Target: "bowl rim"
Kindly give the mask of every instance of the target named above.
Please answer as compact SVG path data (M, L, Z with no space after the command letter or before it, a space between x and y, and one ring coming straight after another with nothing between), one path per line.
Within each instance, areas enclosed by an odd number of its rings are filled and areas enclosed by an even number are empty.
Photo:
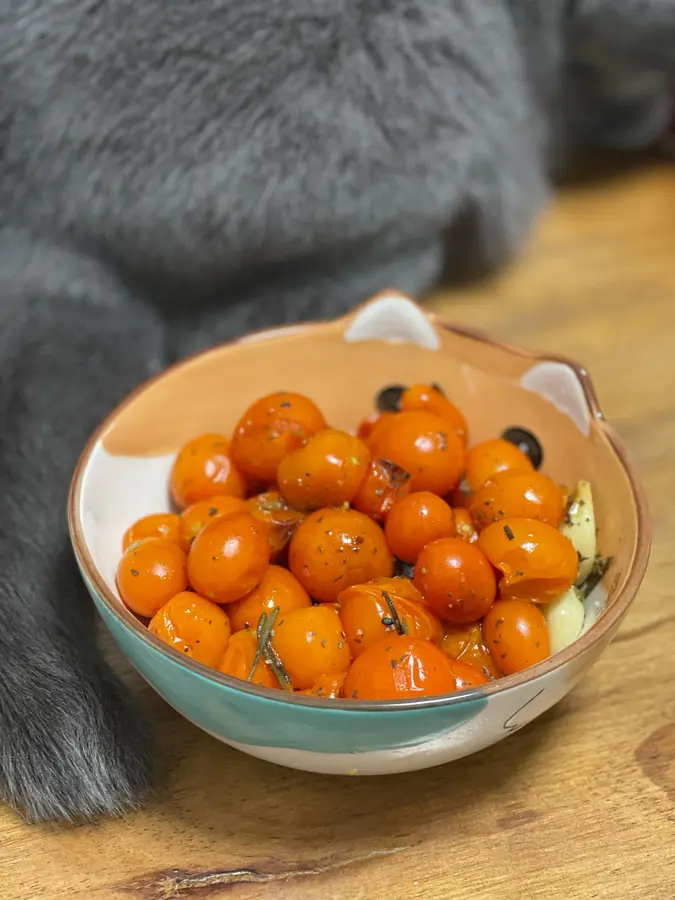
M243 694L274 702L333 711L368 713L427 709L480 700L532 682L564 666L588 650L616 628L633 601L645 575L651 550L652 528L645 491L634 470L622 441L604 418L591 378L584 367L565 356L541 354L498 339L478 329L449 322L397 290L383 290L341 317L260 329L189 355L163 369L143 382L122 400L105 418L92 434L83 448L72 477L68 499L68 525L74 553L81 570L107 608L124 628L132 632L148 645L197 675ZM312 697L259 686L224 674L177 652L153 635L113 593L95 564L86 543L79 513L84 478L92 453L117 416L156 382L199 359L245 342L258 335L275 340L302 330L339 325L347 327L360 312L382 298L393 296L411 302L431 323L434 327L532 361L558 363L570 369L580 384L595 427L599 428L619 462L628 480L636 510L636 549L632 567L620 592L586 632L565 649L523 671L497 679L481 686L438 696L415 699L377 701Z

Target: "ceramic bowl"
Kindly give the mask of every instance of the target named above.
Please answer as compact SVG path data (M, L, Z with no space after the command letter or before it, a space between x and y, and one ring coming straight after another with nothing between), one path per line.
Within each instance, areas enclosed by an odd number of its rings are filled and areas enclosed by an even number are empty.
M603 418L586 372L572 363L508 347L465 329L445 326L404 296L388 291L341 320L265 331L205 352L171 368L137 390L108 417L86 446L72 481L69 516L73 546L84 579L99 612L122 651L157 692L188 720L235 748L277 764L321 773L370 775L401 772L439 765L485 748L527 724L559 701L594 663L616 632L643 578L649 554L650 526L644 496L618 439ZM350 429L370 410L377 390L390 383L440 383L468 417L472 442L499 435L507 426L521 425L538 435L545 454L544 470L570 486L582 477L593 483L601 553L614 557L604 581L587 599L584 632L573 645L530 669L476 689L437 698L387 702L330 701L283 694L226 677L178 654L151 635L121 603L114 581L123 533L134 520L148 513L169 509L168 478L176 450L188 439L208 430L230 432L245 407L262 395L279 389L308 393L334 426Z

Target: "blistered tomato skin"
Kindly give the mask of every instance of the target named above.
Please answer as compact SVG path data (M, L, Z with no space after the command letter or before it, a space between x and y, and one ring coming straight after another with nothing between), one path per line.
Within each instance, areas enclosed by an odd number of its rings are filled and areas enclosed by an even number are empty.
M464 475L465 480L470 490L475 491L500 472L508 470L526 472L533 472L534 468L528 457L513 444L505 440L497 438L484 441L469 449L466 455L466 467Z
M497 474L472 495L469 501L468 508L474 522L479 530L494 522L507 518L523 518L538 519L558 528L562 521L564 513L564 499L562 491L551 479L539 472L523 472L511 470L506 470Z
M410 476L404 469L390 461L377 458L371 461L365 476L352 502L353 507L379 523L384 522L394 506L410 493Z
M428 640L440 644L443 636L441 623L426 605L412 584L406 579L379 579L366 584L355 585L342 591L338 599L340 617L353 658L357 657L372 645L388 635L397 633L399 627L404 628L410 636ZM395 584L401 582L401 589ZM392 612L392 605L396 616Z
M415 385L405 390L401 396L400 407L402 411L424 411L435 414L446 421L452 430L456 432L465 446L468 439L468 428L466 420L461 411L444 396L437 388L427 385Z
M484 618L482 627L484 639L495 663L504 675L514 674L545 660L550 654L550 643L548 629L542 611L534 604L523 600L499 600Z
M235 463L246 476L269 486L275 482L279 465L286 456L298 449L313 436L326 428L326 423L318 407L305 396L290 392L278 392L266 396L253 403L244 414L236 426L232 440L231 451Z
M454 624L446 623L444 627L444 637L440 648L452 659L470 663L482 671L487 679L501 677L501 671L495 664L483 638L481 621L463 624Z
M382 576L392 577L394 567L394 561L382 531L371 519L354 509L322 509L310 514L299 526L292 539L289 550L289 568L312 598L325 602L333 602L344 588Z
M578 571L578 558L572 542L552 526L538 520L521 518L510 518L494 523L481 532L477 545L486 555L494 567L502 573L499 587L501 599L518 599L539 602L550 602L565 593L575 581Z
M383 639L372 645L353 662L347 674L344 687L344 698L354 700L399 700L441 695L456 691L456 679L450 662L445 654L429 641L398 634Z
M206 500L200 501L186 508L180 515L178 530L178 538L181 548L188 552L194 539L204 527L216 518L245 509L245 503L243 499L223 495L212 497Z
M327 506L337 506L352 501L366 475L370 461L370 452L361 440L346 432L327 428L309 439L305 445L287 456L279 464L277 478L280 493L291 507L298 510L312 510Z
M321 676L340 676L346 673L351 662L351 654L339 615L335 610L327 606L318 605L303 609L296 609L277 616L271 644L279 656L295 690L311 690Z
M203 529L193 541L188 558L188 571L190 582L195 590L214 602L229 603L242 598L259 584L269 564L270 551L267 535L262 525L246 512L235 513L218 518Z
M392 460L411 475L411 491L429 491L441 496L450 492L458 483L464 469L464 448L460 439L445 420L436 415L423 411L400 412L384 421L374 430L370 440L370 447L372 456Z
M414 583L431 609L442 619L456 623L467 623L476 621L488 611L496 596L496 579L490 562L477 545L468 543L457 538L443 538L427 545L420 554L415 568Z
M464 660L452 660L451 658L450 663L456 682L456 690L465 690L470 688L479 687L485 684L489 683L489 679L485 673L476 665Z
M168 540L179 543L179 517L172 513L161 513L146 516L135 522L125 533L123 537L122 547L123 551L137 541L152 537Z
M232 461L230 443L223 434L204 434L188 442L179 452L171 472L170 481L171 494L175 504L182 509L199 501L208 499L216 495L226 495L241 498L245 497L246 487L244 479Z
M187 557L177 543L164 539L148 538L132 544L125 552L118 565L116 579L121 598L127 607L138 615L149 618L153 617L158 610L175 595L185 591L188 586L187 565Z
M429 543L439 538L454 535L455 527L452 511L446 502L435 494L425 491L418 491L410 494L395 505L388 516L385 526L385 535L390 548L396 557L404 562L414 564L423 548Z
M178 652L211 667L216 667L222 658L230 639L232 630L228 616L220 607L193 591L185 591L173 597L155 614L148 627L149 631Z
M282 567L270 565L256 588L240 600L227 605L227 610L234 632L247 628L256 631L262 613L269 614L278 606L280 616L292 610L311 606L310 597L292 573Z
M256 495L245 502L245 507L250 514L263 524L267 532L270 548L270 558L272 562L277 562L284 558L291 539L298 525L303 520L305 513L291 509L278 491L268 491Z

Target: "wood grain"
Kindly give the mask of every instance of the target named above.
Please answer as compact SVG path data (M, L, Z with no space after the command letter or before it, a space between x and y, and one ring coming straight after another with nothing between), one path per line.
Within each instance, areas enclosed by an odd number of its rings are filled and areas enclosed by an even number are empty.
M0 809L0 899L101 900L237 897L283 900L391 900L465 900L605 900L673 900L675 893L675 621L673 599L675 576L675 231L675 169L653 163L636 171L617 171L561 192L520 260L493 282L437 293L430 305L449 317L536 349L563 353L584 362L591 371L605 412L625 439L648 488L655 528L653 557L645 584L619 635L584 683L554 710L499 745L454 765L391 779L333 779L277 769L229 750L183 721L128 672L156 726L163 768L160 786L145 810L124 820L64 829L25 826L9 809Z

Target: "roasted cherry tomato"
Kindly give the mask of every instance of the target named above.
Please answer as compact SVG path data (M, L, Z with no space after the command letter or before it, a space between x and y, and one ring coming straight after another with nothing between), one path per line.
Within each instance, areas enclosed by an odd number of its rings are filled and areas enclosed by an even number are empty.
M563 492L551 479L539 472L534 471L528 472L506 470L495 475L472 495L468 504L468 508L474 522L479 530L491 523L506 518L523 518L538 519L558 528L562 520L564 512Z
M515 598L539 602L548 602L560 596L570 588L577 576L578 570L578 558L571 541L554 527L538 520L519 518L501 520L489 526L480 534L477 546L484 552L494 567L502 573L499 589L502 600Z
M374 700L391 700L410 699L444 694L456 691L456 679L448 657L431 642L418 638L396 634L385 638L372 645L353 662L347 674L344 687L345 699Z
M478 546L453 537L439 539L427 545L418 557L413 581L429 606L439 617L448 621L462 623L476 621L486 613L494 601L496 593L496 579L488 559Z
M184 591L171 598L155 615L148 626L149 631L177 651L186 655L205 665L213 667L217 666L226 650L232 631L229 618L222 608L193 591Z
M487 675L477 666L465 660L461 660L449 659L450 663L456 682L456 690L463 690L474 687L478 687L489 682Z
M540 609L533 603L515 599L497 601L484 619L482 629L485 642L496 664L503 674L507 675L520 671L544 660L550 655L550 641L546 621Z
M137 541L152 537L169 540L175 543L179 543L179 517L172 513L161 513L148 515L136 521L125 533L123 537L123 551Z
M279 465L286 456L299 448L310 438L327 427L323 415L312 401L300 394L288 392L278 392L261 398L249 407L240 420L235 429L231 447L232 457L242 473L257 481L270 485L275 482Z
M351 585L366 582L380 576L392 576L394 567L394 561L382 531L371 519L355 510L347 509L322 509L310 514L298 527L291 541L289 552L289 568L312 597L325 602L334 602L340 592Z
M260 583L269 563L269 544L265 528L246 512L236 512L217 518L203 529L193 541L188 558L188 571L191 584L195 590L207 598L219 603L229 603L239 599L249 593Z
M177 506L182 509L201 500L207 500L216 495L225 495L244 498L246 490L244 479L231 460L229 440L224 436L219 434L205 434L188 442L179 452L173 467L170 478L171 495Z
M296 692L303 695L334 699L343 698L343 689L346 676L346 672L338 675L321 675L315 682L312 688L298 691Z
M508 470L530 472L535 471L528 457L513 444L505 440L497 438L484 441L467 450L464 479L470 491L476 491L487 481L500 472Z
M346 673L351 661L351 655L339 615L330 607L320 605L278 614L271 643L291 681L294 689L303 690L311 689L322 675L340 675Z
M232 634L218 668L222 673L245 681L250 680L251 683L277 689L280 687L279 683L262 656L256 665L253 675L249 678L258 650L258 641L255 631L243 630Z
M379 424L371 436L370 447L373 456L391 460L411 474L411 491L428 491L441 495L448 493L457 485L464 469L464 448L460 439L445 420L436 415L422 411L400 412Z
M247 628L256 631L262 612L271 613L275 607L279 607L279 616L294 609L312 606L310 597L294 575L286 569L275 565L270 565L256 588L243 598L228 605L227 610L234 632Z
M174 596L186 590L188 583L186 554L175 542L157 538L148 538L132 544L125 552L118 565L116 579L121 598L127 607L138 615L150 618Z
M353 658L358 656L389 633L394 634L401 629L411 636L434 641L440 644L443 634L440 621L428 608L410 581L406 579L377 579L370 583L351 586L343 591L338 598L340 616ZM408 598L413 591L416 596L415 600ZM401 593L398 587L397 582L401 583ZM389 581L385 588L381 585ZM395 608L393 614L390 604Z
M445 501L435 494L427 491L419 491L410 494L395 505L387 518L385 526L385 535L390 548L396 557L408 563L415 563L422 549L429 543L439 538L456 534L452 510Z
M257 495L246 501L246 509L259 521L264 525L267 531L270 547L271 561L276 562L284 558L290 540L298 525L303 519L306 514L290 508L279 492L275 491L268 491Z
M478 668L489 678L497 678L501 676L501 672L495 664L484 642L480 621L472 623L454 625L449 623L445 625L445 634L440 648L451 658L470 663Z
M357 437L369 446L370 439L374 430L380 423L388 418L392 417L395 413L387 411L382 412L375 412L361 422L357 430Z
M309 439L304 446L286 456L279 465L277 476L279 491L289 505L298 510L309 510L349 503L353 500L367 472L370 461L370 452L361 440L346 432L327 428Z
M516 426L507 429L502 433L501 438L517 446L530 460L535 469L539 469L543 461L543 451L540 442L533 433L524 428Z
M478 532L474 524L468 509L457 507L452 510L455 530L455 536L469 543L476 543L478 539Z
M422 385L416 385L405 390L401 396L400 407L402 411L425 411L436 415L445 420L461 439L462 443L466 445L468 437L468 427L465 417L457 407L453 404L434 386Z
M179 521L179 543L187 553L194 539L204 527L216 518L233 512L245 510L245 503L244 499L227 496L215 496L206 500L200 501L188 507L181 513Z
M365 476L352 502L353 507L379 523L384 522L395 503L407 496L410 491L410 475L399 466L392 462L378 458L371 461Z

